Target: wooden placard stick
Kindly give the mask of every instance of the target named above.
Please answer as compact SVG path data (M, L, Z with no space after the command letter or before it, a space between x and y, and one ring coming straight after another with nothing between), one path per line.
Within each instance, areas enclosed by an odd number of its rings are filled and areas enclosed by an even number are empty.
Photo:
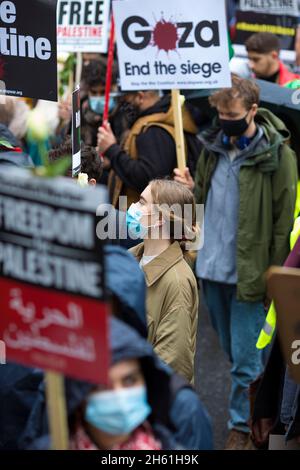
M64 385L64 375L50 371L45 372L46 392L48 416L51 438L51 444L52 450L68 450L69 444L67 412Z
M177 159L177 166L183 175L186 167L186 163L185 144L183 126L182 107L182 103L180 95L180 92L177 88L172 91L172 103L174 116L175 130L176 145Z

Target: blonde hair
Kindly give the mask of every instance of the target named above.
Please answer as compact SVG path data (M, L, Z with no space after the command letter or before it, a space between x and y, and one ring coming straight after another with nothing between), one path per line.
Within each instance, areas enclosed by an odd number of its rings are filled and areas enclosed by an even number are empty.
M164 179L157 179L150 182L151 193L153 202L157 207L163 219L168 222L170 240L173 242L178 240L186 260L190 261L191 256L187 247L187 243L195 243L199 235L199 229L196 218L196 205L193 193L183 185L172 180ZM186 210L188 207L188 214Z

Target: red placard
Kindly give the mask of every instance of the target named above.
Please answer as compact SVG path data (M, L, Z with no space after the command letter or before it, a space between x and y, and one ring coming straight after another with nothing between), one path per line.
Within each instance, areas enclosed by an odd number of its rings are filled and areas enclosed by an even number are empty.
M71 377L96 383L107 383L107 373L110 363L107 345L108 341L108 308L106 303L89 298L52 291L7 279L0 278L0 337L5 342L7 359L25 365L58 372Z

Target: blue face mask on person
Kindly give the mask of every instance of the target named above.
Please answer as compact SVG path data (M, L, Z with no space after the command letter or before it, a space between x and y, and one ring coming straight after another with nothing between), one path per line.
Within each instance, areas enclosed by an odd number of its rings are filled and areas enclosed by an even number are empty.
M136 204L132 204L127 211L126 216L126 222L128 230L129 236L134 239L139 239L137 238L143 239L146 235L148 231L148 227L143 225L141 222L142 217L145 215L141 211L137 209Z
M94 393L88 398L85 413L85 419L88 423L101 430L109 434L117 436L131 433L135 429L144 422L151 412L151 408L147 401L147 394L145 386L140 386L113 391L115 390Z
M105 97L103 96L92 96L90 97L89 98L89 105L92 111L99 115L103 115L105 106ZM110 112L114 109L115 105L115 101L114 97L110 96L109 101L109 112Z

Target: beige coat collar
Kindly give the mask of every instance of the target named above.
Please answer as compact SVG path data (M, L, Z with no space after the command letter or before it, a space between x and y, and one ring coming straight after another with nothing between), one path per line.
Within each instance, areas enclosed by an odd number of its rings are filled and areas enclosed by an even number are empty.
M183 255L182 251L178 242L176 241L171 245L163 252L149 263L143 267L145 275L147 287L151 286L158 280L172 267L176 264L183 259ZM144 249L144 243L141 243L129 251L140 261L143 255Z

